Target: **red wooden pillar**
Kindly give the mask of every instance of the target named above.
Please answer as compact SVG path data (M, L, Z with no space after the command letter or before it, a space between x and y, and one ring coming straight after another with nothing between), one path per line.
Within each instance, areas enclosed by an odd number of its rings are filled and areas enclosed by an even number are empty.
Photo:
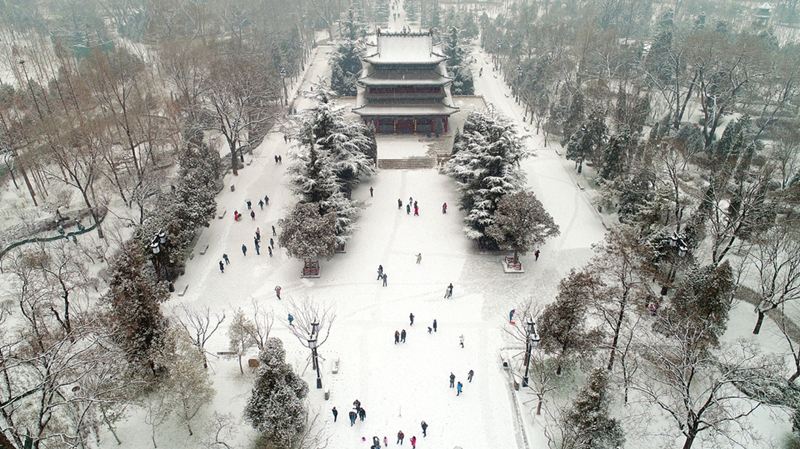
M444 132L446 133L448 132L448 128L449 122L448 117L446 117L442 120L444 120Z
M376 127L376 134L379 134L380 132L380 127L379 118L377 118L375 119Z

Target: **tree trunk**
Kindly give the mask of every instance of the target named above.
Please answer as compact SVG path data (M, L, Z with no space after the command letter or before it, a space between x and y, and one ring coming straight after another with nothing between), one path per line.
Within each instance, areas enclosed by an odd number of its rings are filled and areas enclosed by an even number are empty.
M688 433L684 445L683 444L683 449L690 449L692 446L695 439L697 435L697 431L693 429L690 429Z
M616 321L614 330L614 334L611 346L611 354L607 368L610 372L613 368L616 353L616 349L618 344L621 327L624 316L627 301L624 297L621 302L618 317Z
M762 326L765 315L765 311L763 311L759 309L758 311L757 309L757 322L753 331L753 334L758 335L760 331L761 326Z

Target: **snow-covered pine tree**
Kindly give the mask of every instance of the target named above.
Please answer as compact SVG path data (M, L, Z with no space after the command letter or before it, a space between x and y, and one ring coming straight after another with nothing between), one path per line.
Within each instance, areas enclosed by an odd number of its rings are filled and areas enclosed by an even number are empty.
M493 224L486 228L485 235L493 240L494 244L502 250L514 250L514 260L518 261L519 252L523 254L535 247L543 245L546 239L560 234L559 227L532 191L520 191L519 192L506 194L499 200L494 216Z
M675 329L677 323L677 327L690 326L702 331L702 337L696 342L705 345L717 346L720 338L727 328L727 323L733 295L736 284L729 262L725 261L718 266L709 265L699 268L687 270L687 275L680 283L677 290L671 299L670 305L662 310L661 314L664 318L653 328L669 336L674 333L680 334L684 329Z
M577 172L581 173L584 160L596 160L599 152L605 143L607 134L607 127L605 124L605 113L598 109L592 111L587 122L581 125L579 129L569 139L566 154L567 159L576 161Z
M458 28L451 26L444 38L443 47L443 53L448 57L447 64L448 73L452 73L453 79L450 92L454 95L474 95L474 83L471 71L467 62L468 54L466 40L461 37Z
M337 243L336 236L336 218L334 210L323 216L319 213L319 203L300 203L285 217L277 222L282 231L279 237L280 246L286 248L290 256L306 261L314 261L322 257L329 259L333 257Z
M600 286L598 279L588 270L576 271L572 269L569 275L560 281L555 302L548 304L537 321L540 337L539 348L548 354L555 354L557 363L556 375L561 375L563 367L577 357L593 353L598 348L596 343L600 338L600 330L587 330L587 322L588 304L586 299L594 295L594 290Z
M245 419L276 448L288 447L287 443L295 440L296 436L303 431L307 420L308 412L305 400L309 390L307 383L294 372L291 366L285 362L285 351L282 341L276 338L269 338L265 349L259 355L260 366L254 386L244 412Z
M375 172L375 159L377 155L377 147L374 130L360 122L348 121L344 118L344 109L330 101L330 93L323 86L319 86L316 95L320 102L316 107L304 112L299 132L300 142L299 148L290 154L294 161L288 168L289 173L293 176L290 182L294 194L299 196L301 202L317 204L321 215L326 215L330 212L335 212L336 244L345 244L354 231L355 204L348 198L347 193L357 185L363 177L372 176Z
M565 440L563 447L570 447L576 449L616 449L622 447L625 440L624 431L620 422L609 415L609 405L610 401L607 391L609 387L608 373L604 368L598 368L589 376L588 383L579 393L565 419L563 423L563 428Z
M493 223L493 217L499 201L503 195L516 192L523 188L525 181L525 174L519 168L519 162L532 153L523 143L517 132L515 125L506 118L494 113L472 112L468 117L458 140L454 144L453 155L445 166L446 173L454 178L461 196L459 203L462 210L468 211L465 220L465 232L470 239L485 241L485 229Z
M612 180L620 176L627 169L628 157L628 151L632 143L632 136L627 128L623 127L614 135L610 137L606 145L602 146L599 174L602 179L607 180Z
M585 103L583 94L581 89L577 88L574 92L568 107L565 109L566 113L564 113L564 106L563 101L566 98L560 98L559 105L562 110L563 118L562 145L570 141L573 135L579 131L584 121L584 115ZM566 89L562 90L563 97L567 95Z
M330 62L332 71L331 80L331 89L339 96L355 96L357 93L357 81L360 77L363 68L361 58L364 52L365 48L364 44L359 40L344 40L339 44L335 53L331 55Z
M405 0L403 3L403 7L406 13L406 17L409 22L413 22L417 21L418 17L419 9L419 0Z
M202 143L197 146L189 144L184 148L179 157L180 165L175 191L178 201L183 204L183 220L187 226L193 228L203 226L208 227L210 220L214 218L216 211L216 195L219 190L222 173L222 161L217 151L212 149L207 145Z
M109 267L109 290L102 299L110 308L106 321L116 342L122 347L134 371L139 371L143 373L155 374L154 351L163 341L166 320L160 309L160 305L171 297L165 282L155 283L146 273L145 267L146 261L143 250L137 243L130 241L123 244L115 255Z

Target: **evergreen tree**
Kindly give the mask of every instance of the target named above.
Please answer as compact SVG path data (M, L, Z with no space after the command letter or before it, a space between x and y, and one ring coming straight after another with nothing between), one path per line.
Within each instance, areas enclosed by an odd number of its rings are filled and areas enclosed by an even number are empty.
M362 67L361 55L362 56L365 48L362 42L354 40L344 40L339 45L335 53L331 56L330 63L332 72L331 77L331 88L338 96L353 96L357 95L358 79L361 77Z
M459 30L455 27L450 27L449 31L445 37L443 45L443 53L448 57L447 64L447 68L448 72L452 73L453 81L451 87L451 93L454 95L474 95L474 83L471 71L467 61L468 53L466 49L469 48L465 40L460 37Z
M223 171L221 159L218 152L202 142L200 145L186 145L178 158L180 165L175 192L176 196L181 205L183 226L194 228L201 226L208 227L210 221L216 215L216 195L219 190Z
M265 348L259 355L260 365L254 386L244 412L245 419L276 448L291 448L290 444L305 428L308 412L305 400L309 390L307 383L294 373L291 366L285 362L285 352L281 340L270 337Z
M502 250L514 250L514 260L518 262L518 253L524 254L532 248L543 245L546 239L560 234L559 227L532 191L520 191L519 192L506 194L499 200L492 224L486 228L485 235L493 240L494 244Z
M571 139L573 135L579 131L584 121L584 111L585 105L582 90L579 88L574 92L565 116L563 120L562 145L563 145ZM562 90L562 96L567 96L566 90ZM563 99L559 102L562 103Z
M679 334L686 329L676 329L676 322L680 326L688 326L701 331L702 338L698 339L698 344L717 346L720 338L726 329L733 293L736 286L733 271L728 262L724 262L718 266L709 265L688 271L687 277L682 280L668 307L663 310L664 319L654 327L666 335Z
M628 164L628 151L631 145L631 136L626 127L610 138L607 144L603 146L601 158L601 166L599 172L601 178L607 180L612 180L622 175Z
M281 229L281 234L279 238L279 245L287 249L289 256L306 261L313 261L323 257L329 259L333 257L337 243L336 236L336 218L335 211L331 211L324 216L321 215L319 205L315 203L300 203L285 217L279 220L278 224Z
M403 7L406 13L406 17L409 22L414 22L418 19L419 7L419 0L405 0L403 3Z
M604 113L597 108L590 115L588 122L582 125L577 132L570 137L566 154L567 159L576 161L576 166L578 173L582 173L582 167L584 160L595 160L606 139L607 129L605 123Z
M622 447L625 440L624 433L621 423L617 420L609 417L609 399L608 395L609 381L607 371L599 367L590 375L587 385L580 391L563 423L565 438L569 443L563 446L578 449L616 449Z
M147 275L145 254L135 242L126 242L120 248L109 265L109 290L104 296L104 301L110 308L106 321L116 342L121 346L134 370L149 369L153 375L158 369L154 361L155 350L162 344L165 331L165 319L159 306L171 297L165 282L156 283Z
M590 331L586 329L587 323L588 304L586 300L594 295L594 289L599 286L599 282L590 271L576 272L573 268L568 276L560 281L555 302L548 304L537 322L541 339L539 348L548 354L555 354L557 359L557 375L561 375L563 366L576 356L591 354L598 346L594 343L600 339L599 330Z
M519 162L531 154L517 133L516 126L504 117L491 113L472 112L468 117L458 140L454 144L453 155L445 167L445 172L454 178L461 196L460 201L460 208L467 211L465 232L468 238L491 244L491 240L487 240L484 233L487 227L493 224L495 211L500 200L505 194L517 192L524 186L525 175L519 168Z

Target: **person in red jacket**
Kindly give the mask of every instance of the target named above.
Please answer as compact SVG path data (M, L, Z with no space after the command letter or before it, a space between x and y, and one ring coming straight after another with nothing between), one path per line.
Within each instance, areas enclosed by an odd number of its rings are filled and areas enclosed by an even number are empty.
M411 440L410 438L410 441L412 445L412 449L415 449L417 440L415 436L412 436Z

